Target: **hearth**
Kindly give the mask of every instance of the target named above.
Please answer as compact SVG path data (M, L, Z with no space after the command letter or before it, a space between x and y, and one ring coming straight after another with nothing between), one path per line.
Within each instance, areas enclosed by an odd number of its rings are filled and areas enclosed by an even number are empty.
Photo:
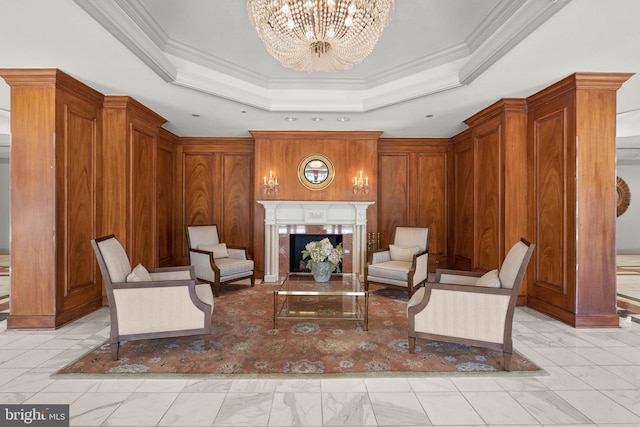
M311 271L306 266L306 261L302 259L302 252L307 244L313 241L319 241L327 237L334 247L344 242L342 234L289 234L289 259L290 261L289 272L307 272ZM340 271L342 271L342 263L339 264Z
M264 282L269 283L279 282L286 276L290 268L290 235L321 234L342 235L344 252L343 263L343 271L364 274L364 267L366 263L367 247L367 208L375 202L336 201L332 202L275 201L257 201L265 207L265 261Z

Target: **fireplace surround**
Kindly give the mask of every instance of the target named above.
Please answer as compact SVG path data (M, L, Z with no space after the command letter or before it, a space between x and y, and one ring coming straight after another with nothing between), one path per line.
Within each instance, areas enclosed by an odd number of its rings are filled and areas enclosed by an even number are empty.
M363 276L366 262L366 242L367 208L375 202L369 201L362 202L348 201L257 201L265 207L265 234L264 238L265 246L265 263L264 282L269 283L277 282L286 276L289 270L289 234L341 234L344 250L343 270L347 272L357 272Z

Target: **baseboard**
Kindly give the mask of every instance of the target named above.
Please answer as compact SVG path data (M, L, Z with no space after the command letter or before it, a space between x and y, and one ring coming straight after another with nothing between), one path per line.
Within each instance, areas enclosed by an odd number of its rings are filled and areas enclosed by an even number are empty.
M640 254L640 249L618 249L616 252L617 255L635 255Z

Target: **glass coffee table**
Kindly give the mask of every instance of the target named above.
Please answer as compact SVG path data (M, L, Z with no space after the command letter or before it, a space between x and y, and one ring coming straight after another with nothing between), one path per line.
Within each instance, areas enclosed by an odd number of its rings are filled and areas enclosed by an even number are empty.
M363 321L364 331L368 330L368 292L364 288L358 277L358 274L348 273L333 273L329 282L316 282L311 273L289 273L279 288L274 291L274 328L276 327L278 319L303 320L311 319L320 320L342 320Z

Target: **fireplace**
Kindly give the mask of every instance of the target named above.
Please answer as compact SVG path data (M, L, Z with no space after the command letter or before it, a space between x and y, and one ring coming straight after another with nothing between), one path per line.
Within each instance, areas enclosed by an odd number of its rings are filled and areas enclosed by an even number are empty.
M366 262L366 240L367 208L375 202L315 202L293 201L257 201L265 207L265 267L264 282L273 283L282 280L291 269L291 252L290 243L291 235L341 235L344 253L342 271L347 272L356 272L363 276Z
M314 241L319 241L327 237L334 247L343 243L343 236L340 234L289 234L289 272L308 272L311 270L306 267L306 260L302 260L302 252L307 244ZM342 271L342 263L339 264L340 271Z

